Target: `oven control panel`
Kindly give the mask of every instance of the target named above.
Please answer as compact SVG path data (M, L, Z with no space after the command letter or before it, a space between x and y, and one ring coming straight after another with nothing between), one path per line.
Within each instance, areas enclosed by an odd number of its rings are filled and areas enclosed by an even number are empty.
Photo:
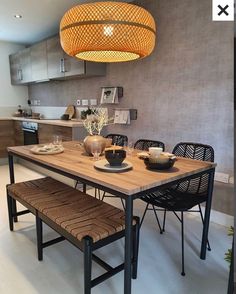
M34 122L23 121L22 124L22 129L24 129L36 131L38 130L38 123Z

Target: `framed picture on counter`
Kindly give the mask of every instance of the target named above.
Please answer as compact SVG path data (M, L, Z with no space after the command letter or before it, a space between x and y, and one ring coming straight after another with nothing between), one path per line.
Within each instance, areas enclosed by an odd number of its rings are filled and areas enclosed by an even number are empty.
M117 87L103 87L102 90L101 100L100 103L103 104L109 104L118 103Z

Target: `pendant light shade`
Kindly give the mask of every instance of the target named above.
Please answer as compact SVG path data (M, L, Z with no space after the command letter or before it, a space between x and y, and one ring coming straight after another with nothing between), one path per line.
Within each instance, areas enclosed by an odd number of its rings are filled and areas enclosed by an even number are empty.
M62 47L67 54L85 60L99 62L121 62L133 60L145 57L151 54L154 48L155 44L156 31L155 22L151 14L141 7L123 2L96 2L76 6L66 12L61 21L60 26L60 38Z

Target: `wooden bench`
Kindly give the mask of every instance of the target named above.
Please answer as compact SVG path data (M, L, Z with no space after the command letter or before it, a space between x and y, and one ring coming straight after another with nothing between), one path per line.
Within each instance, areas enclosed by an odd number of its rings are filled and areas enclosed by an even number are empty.
M49 177L20 183L12 184L7 186L7 195L10 231L13 231L14 217L30 212L32 212L36 217L37 244L38 256L38 260L43 260L43 248L49 246L66 239L81 250L84 254L84 293L87 294L91 293L91 288L124 269L124 263L113 268L93 253L93 251L124 237L125 221L125 215L123 211L106 203L55 180ZM139 235L139 219L135 216L133 224L133 245L132 276L135 280L137 276L138 251ZM60 234L60 237L43 243L42 226L42 221ZM103 267L107 272L98 277L91 279L92 261L93 260ZM14 214L13 213L13 199L18 201L28 209Z

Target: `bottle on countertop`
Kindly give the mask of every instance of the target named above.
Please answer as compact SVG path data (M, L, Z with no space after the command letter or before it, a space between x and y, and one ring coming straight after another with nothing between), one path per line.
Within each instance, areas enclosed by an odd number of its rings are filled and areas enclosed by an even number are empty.
M23 109L22 111L21 105L18 105L18 109L17 111L21 116L23 111Z
M27 114L30 118L32 115L32 111L31 104L31 100L29 99L28 98L27 103L29 107L29 111L28 109Z

